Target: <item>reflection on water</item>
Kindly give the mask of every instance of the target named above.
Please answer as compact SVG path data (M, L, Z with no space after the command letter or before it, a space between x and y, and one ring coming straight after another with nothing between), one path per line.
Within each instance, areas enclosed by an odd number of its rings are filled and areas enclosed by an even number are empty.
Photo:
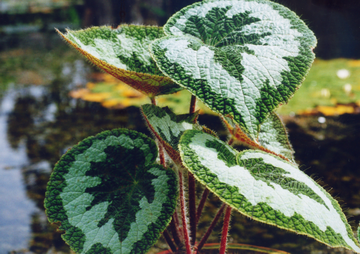
M5 253L10 250L14 249L20 249L26 247L31 234L30 224L31 220L31 214L37 211L36 207L31 201L27 199L22 177L20 169L28 163L25 146L23 142L19 142L17 148L13 149L7 140L7 117L14 107L15 90L9 90L2 101L0 111L0 140L3 140L0 144L1 155L0 160L0 231L0 253Z
M58 147L52 150L52 143L49 139L53 134L54 129L47 128L55 124L59 108L62 108L70 114L72 106L62 106L61 97L65 95L67 89L86 81L87 68L81 59L70 65L65 63L62 74L66 79L70 72L77 73L69 78L67 84L60 89L65 92L55 91L61 87L54 85L59 81L54 79L53 83L46 86L27 85L23 86L11 84L9 90L1 92L2 98L0 110L0 147L1 151L0 162L0 253L6 253L15 250L19 253L28 253L29 249L32 253L43 253L57 245L67 253L68 249L63 243L58 233L54 232L54 228L48 224L43 207L43 200L46 186L55 158L60 156L63 150ZM69 100L64 100L65 105L69 104Z

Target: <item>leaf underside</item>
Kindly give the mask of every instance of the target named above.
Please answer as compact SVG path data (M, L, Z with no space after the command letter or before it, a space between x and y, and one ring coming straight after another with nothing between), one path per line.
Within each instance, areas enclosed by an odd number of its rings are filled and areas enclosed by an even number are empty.
M149 47L150 43L154 40L163 37L164 33L162 28L153 26L122 25L115 29L106 26L89 28L84 30L74 31L68 30L66 34L59 33L65 40L98 67L134 88L151 97L163 94L170 94L181 90L182 89L170 79L162 74L150 56Z
M312 64L314 57L312 50L316 45L316 39L313 34L301 20L292 12L283 6L266 0L206 0L186 7L170 18L164 27L164 31L168 36L155 40L151 45L152 55L161 71L194 94L213 110L223 115L232 117L253 139L257 138L260 124L264 122L268 115L281 104L286 103L300 85Z
M344 247L360 253L360 248L346 219L338 203L319 185L294 165L271 154L256 150L246 150L239 153L217 138L199 131L187 130L181 138L179 147L182 161L188 170L193 173L196 178L223 201L239 212L256 220L291 231L311 237L332 247Z
M154 163L157 156L157 148L155 142L139 132L122 129L103 132L94 137L86 138L66 153L56 165L48 183L45 200L46 213L50 222L54 223L61 222L59 229L65 231L62 237L76 253L98 254L103 253L137 253L145 253L157 240L168 224L175 209L177 196L177 180L174 172Z

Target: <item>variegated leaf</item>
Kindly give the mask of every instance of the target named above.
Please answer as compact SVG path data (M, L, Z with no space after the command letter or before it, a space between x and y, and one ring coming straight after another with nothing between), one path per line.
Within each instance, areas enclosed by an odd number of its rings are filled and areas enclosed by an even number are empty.
M360 253L360 248L346 219L337 201L332 198L324 189L294 165L271 154L256 150L248 150L238 153L219 139L199 131L190 130L185 132L181 138L179 146L182 160L187 169L202 183L214 193L223 201L239 212L256 220L314 238L319 241L333 247L344 247Z
M151 44L152 54L161 71L194 94L213 110L226 116L230 116L247 131L252 138L256 139L260 126L271 112L282 103L286 103L300 85L312 64L314 57L312 50L316 45L316 39L313 34L301 20L292 12L283 6L266 0L205 0L184 8L170 18L164 27L164 31L169 36L158 39Z
M144 117L149 127L153 133L160 141L164 147L171 158L176 162L180 162L180 159L178 151L178 145L181 135L187 130L196 129L194 130L199 130L203 129L197 124L193 124L198 115L198 113L183 115L175 115L168 107L162 108L149 104L141 106Z
M225 117L223 120L226 126L235 139L253 148L261 150L266 152L271 153L291 162L294 162L293 152L294 153L288 138L287 132L284 125L281 120L273 111L260 127L260 131L257 139L253 140L244 132L240 126L233 122L231 118Z
M290 143L288 139L288 135L285 127L281 120L277 114L273 112L269 116L264 122L261 126L259 134L258 141L263 147L275 153L283 156L290 161L294 162L294 158L293 156L294 152Z
M94 137L86 138L66 153L56 165L48 183L45 200L46 213L50 222L62 224L58 229L66 231L62 237L76 253L98 254L103 253L134 254L145 253L159 237L168 224L175 209L177 196L177 181L174 172L154 163L157 156L157 148L155 142L141 133L124 129L103 132Z
M171 80L160 72L152 58L150 56L149 45L153 40L164 37L163 28L152 26L122 25L115 29L106 26L100 27L94 27L83 30L75 31L68 30L66 34L59 33L67 42L79 51L93 63L108 73L138 90L151 97L163 94L167 94L176 92L182 89Z

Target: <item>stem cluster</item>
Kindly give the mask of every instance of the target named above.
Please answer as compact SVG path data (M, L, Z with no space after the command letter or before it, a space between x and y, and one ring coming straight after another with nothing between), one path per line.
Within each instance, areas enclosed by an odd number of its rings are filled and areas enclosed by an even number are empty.
M195 177L188 171L188 215L187 212L186 200L184 187L184 177L181 167L178 171L179 183L180 206L181 224L180 223L177 210L174 213L168 229L163 232L163 235L170 248L173 253L183 252L185 248L186 254L198 254L201 250L215 227L225 208L226 209L221 239L220 254L225 254L226 248L227 238L231 213L231 208L223 203L207 230L199 242L196 242L196 233L199 220L210 191L205 187L198 205L196 208L196 184ZM166 166L164 148L160 141L158 140L160 162L165 168ZM192 95L191 100L189 113L192 114L195 112L196 104L196 97ZM151 104L156 105L155 99L151 97ZM230 139L229 143L230 145L234 139ZM195 118L194 123L197 122ZM170 230L171 236L169 233Z

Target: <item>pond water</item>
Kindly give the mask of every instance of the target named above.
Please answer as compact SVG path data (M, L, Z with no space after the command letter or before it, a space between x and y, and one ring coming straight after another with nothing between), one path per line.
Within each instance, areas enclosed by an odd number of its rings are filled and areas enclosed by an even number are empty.
M12 249L13 248L20 248L27 245L27 242L30 238L31 231L30 226L31 218L31 214L39 211L34 204L26 196L26 190L23 181L22 175L20 170L23 166L28 164L28 160L26 154L26 149L24 143L21 143L17 149L13 149L7 141L7 115L12 111L15 91L9 91L2 101L0 113L0 139L2 140L1 147L2 154L0 162L0 201L2 205L0 208L0 214L1 218L0 225L0 233L1 237L0 244L0 252L4 252ZM17 214L13 211L22 211L21 213Z
M55 227L47 222L43 206L45 187L54 164L66 150L87 136L95 134L103 130L121 127L133 129L149 134L142 120L138 108L132 107L120 110L108 110L98 104L73 99L68 96L69 91L75 88L84 86L92 78L93 68L52 34L48 38L41 34L35 34L29 48L23 45L19 48L8 47L0 53L0 64L5 67L1 71L0 120L0 253L70 253L69 249L63 242ZM297 160L303 170L325 184L347 209L345 214L351 218L351 224L354 228L360 218L360 172L359 167L360 119L359 115L344 115L339 117L328 117L319 121L319 116L284 116L295 151ZM341 249L332 250L314 240L255 222L233 213L230 241L234 242L252 244L276 248L294 253L349 253ZM223 138L226 134L223 127L215 116L201 115L199 121L216 130ZM201 228L208 224L220 203L215 197L211 196L211 201L205 209L208 213L200 222ZM36 48L38 38L47 39L40 42L44 47L41 51ZM209 239L213 242L219 241L217 231ZM161 241L154 252L166 247ZM200 228L198 238L204 232Z

